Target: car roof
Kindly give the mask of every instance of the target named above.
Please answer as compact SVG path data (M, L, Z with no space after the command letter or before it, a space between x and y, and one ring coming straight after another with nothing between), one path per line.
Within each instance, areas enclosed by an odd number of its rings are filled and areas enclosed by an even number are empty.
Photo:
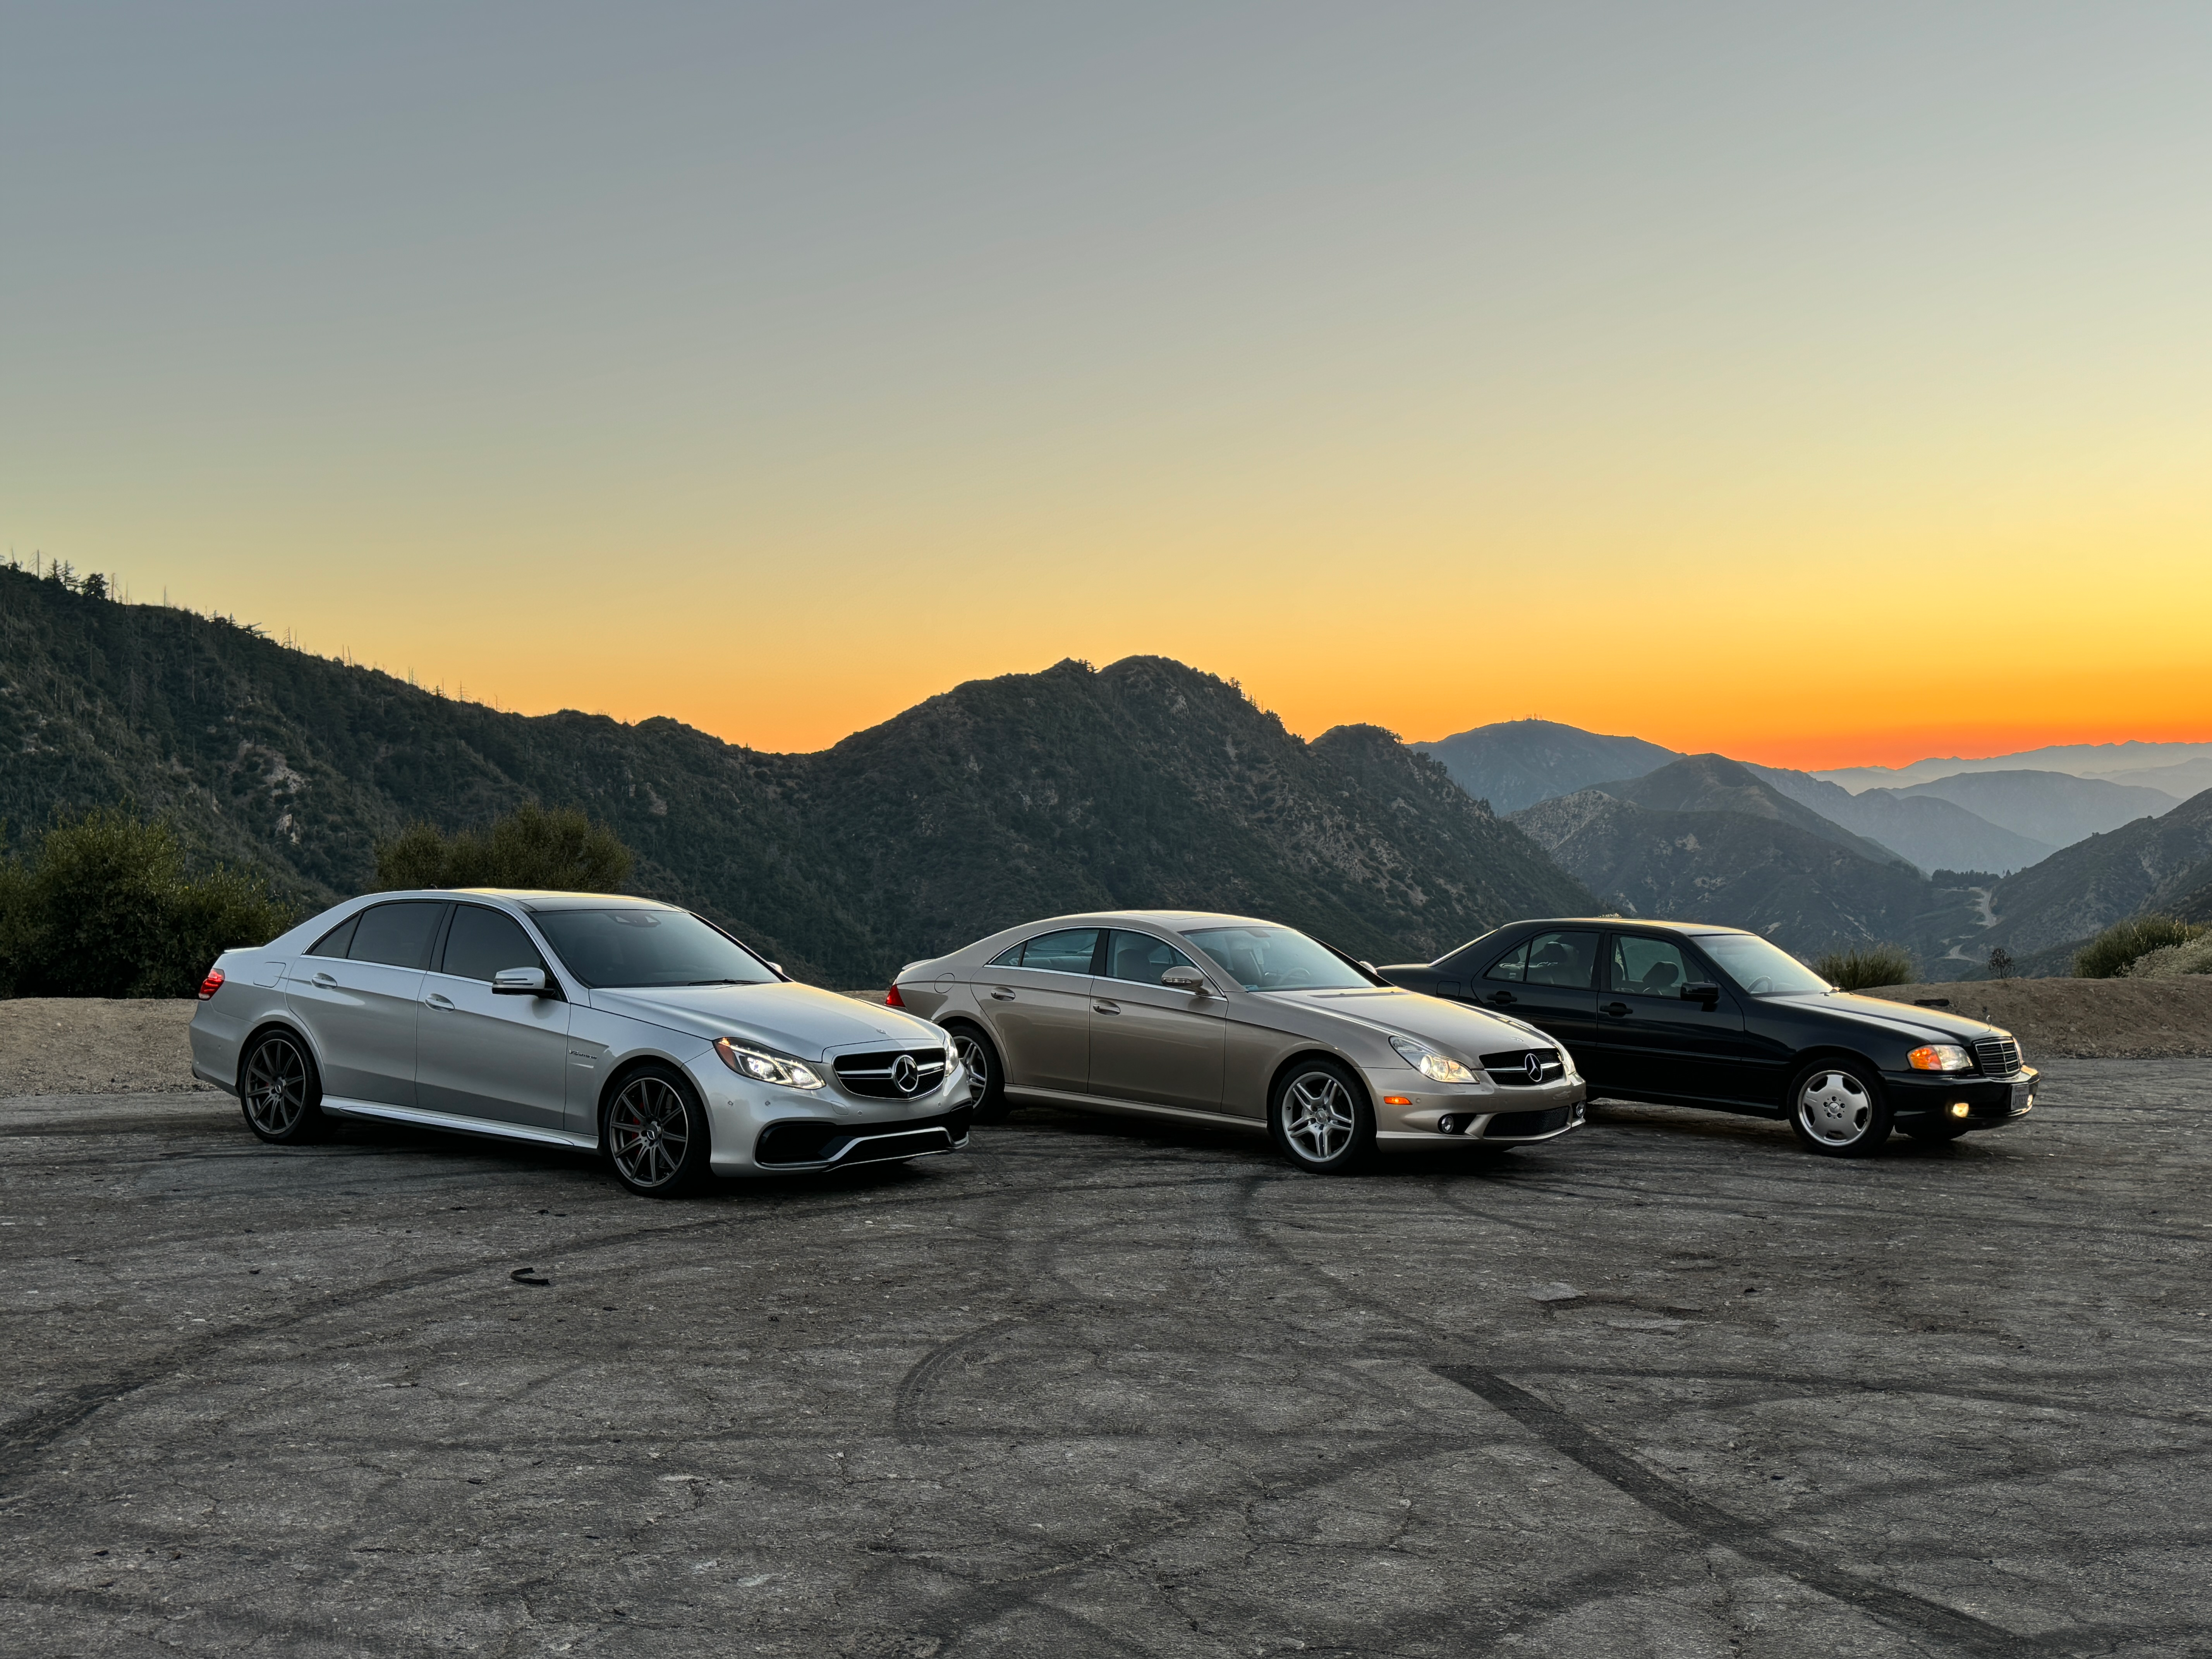
M1101 910L1051 917L1001 930L1005 932L1025 931L1033 927L1054 927L1095 924L1128 924L1148 925L1182 933L1194 927L1213 926L1256 927L1286 927L1290 924L1229 914L1174 909L1143 910Z
M1713 924L1616 916L1529 919L1508 925L1519 928L1570 927L1642 930L1671 933L1689 937L1747 933L1748 930Z
M529 912L579 909L637 908L663 910L678 908L659 902L627 895L552 890L473 887L455 889L430 889L377 893L369 896L377 902L401 899L448 899L463 896L501 901Z

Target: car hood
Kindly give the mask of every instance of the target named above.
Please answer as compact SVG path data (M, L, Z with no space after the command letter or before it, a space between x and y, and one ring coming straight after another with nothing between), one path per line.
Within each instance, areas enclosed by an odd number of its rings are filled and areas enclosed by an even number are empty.
M1377 1031L1412 1037L1471 1064L1478 1063L1480 1053L1556 1045L1554 1040L1509 1020L1441 999L1392 987L1353 989L1267 993L1266 1000L1299 1006L1328 1017L1362 1024Z
M805 1060L821 1060L830 1049L880 1041L942 1045L946 1039L941 1029L908 1014L814 987L789 982L743 986L714 986L592 990L592 1006L710 1040L725 1036L751 1042Z
M1929 1041L1947 1041L1966 1044L2010 1036L2009 1033L1992 1024L1961 1016L1947 1010L1926 1008L1848 993L1830 993L1754 1000L1844 1018L1850 1023Z

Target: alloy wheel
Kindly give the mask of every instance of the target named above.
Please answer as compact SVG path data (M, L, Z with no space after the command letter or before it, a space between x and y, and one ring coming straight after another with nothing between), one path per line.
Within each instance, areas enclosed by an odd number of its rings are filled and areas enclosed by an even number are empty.
M270 1036L257 1046L249 1060L245 1078L244 1104L250 1123L258 1133L272 1139L283 1139L296 1128L307 1109L308 1071L305 1057L294 1043L283 1038Z
M692 1131L687 1105L673 1087L656 1076L635 1079L618 1095L611 1109L608 1121L611 1157L625 1180L638 1188L659 1188L675 1180L683 1168Z
M969 1078L969 1102L971 1107L981 1104L991 1084L989 1054L974 1036L963 1030L954 1033L951 1039L953 1052Z
M1283 1132L1297 1152L1315 1164L1328 1164L1343 1154L1352 1143L1358 1127L1352 1096L1341 1079L1328 1072L1315 1071L1293 1079L1284 1100L1282 1116Z
M1875 1103L1860 1080L1841 1069L1826 1069L1815 1072L1802 1086L1796 1105L1800 1123L1808 1136L1827 1146L1842 1147L1853 1145L1867 1133L1875 1116Z

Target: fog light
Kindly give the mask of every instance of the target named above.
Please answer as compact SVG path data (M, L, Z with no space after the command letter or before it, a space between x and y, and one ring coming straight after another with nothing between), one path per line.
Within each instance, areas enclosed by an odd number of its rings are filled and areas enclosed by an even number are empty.
M1968 1102L1954 1102L1949 1108L1950 1115L1955 1118L1964 1118L1968 1116L1971 1109Z
M1437 1122L1437 1129L1439 1133L1446 1134L1458 1133L1461 1120L1454 1115L1448 1114L1440 1117Z

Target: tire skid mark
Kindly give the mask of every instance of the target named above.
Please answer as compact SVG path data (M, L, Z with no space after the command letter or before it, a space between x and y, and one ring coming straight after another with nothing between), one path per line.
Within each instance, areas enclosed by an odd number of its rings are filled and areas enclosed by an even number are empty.
M1514 1419L1536 1438L1637 1503L1705 1540L1765 1565L1828 1597L1911 1632L1940 1638L1970 1653L2009 1659L2031 1652L2073 1652L2083 1643L2129 1633L2112 1627L2097 1632L2081 1628L2033 1636L2014 1633L1961 1610L1843 1570L1667 1480L1561 1410L1490 1370L1467 1365L1433 1366L1436 1374L1466 1389Z

